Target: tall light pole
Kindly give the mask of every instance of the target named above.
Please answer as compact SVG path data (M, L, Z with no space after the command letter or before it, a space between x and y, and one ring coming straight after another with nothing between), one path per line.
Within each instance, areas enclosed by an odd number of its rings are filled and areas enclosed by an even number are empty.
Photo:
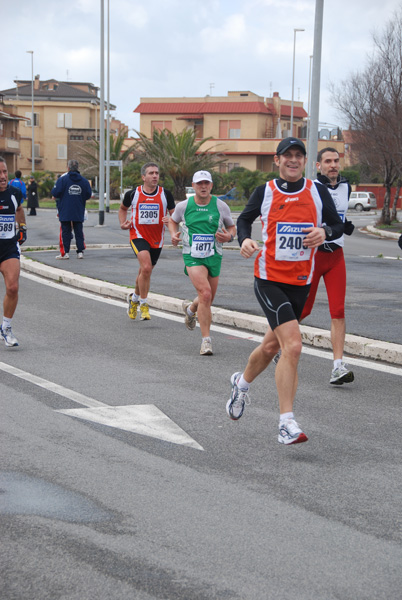
M316 0L314 35L313 59L311 94L311 107L309 123L309 135L307 151L306 177L310 179L314 179L316 174L316 161L318 146L319 107L320 97L320 84L321 62L322 38L324 0Z
M311 85L312 67L312 63L313 55L310 55L309 73L309 77L308 98L308 110L307 129L307 133L306 137L308 142L310 135L310 122L311 102Z
M100 17L101 15L100 24L100 121L99 125L100 141L99 164L99 225L104 225L104 200L105 178L105 142L104 101L104 0L100 0Z
M107 74L106 72L107 80L107 111L106 132L106 212L109 212L110 200L110 7L109 0L107 0Z
M290 134L292 137L293 135L293 124L294 102L294 88L295 66L295 59L296 37L296 33L306 31L303 29L295 28L294 31L294 35L293 56L293 62L292 83L292 88L291 109Z
M34 137L34 76L33 61L33 57L34 51L25 51L31 54L31 116L32 138L32 174L35 170L35 155L34 148L35 150Z

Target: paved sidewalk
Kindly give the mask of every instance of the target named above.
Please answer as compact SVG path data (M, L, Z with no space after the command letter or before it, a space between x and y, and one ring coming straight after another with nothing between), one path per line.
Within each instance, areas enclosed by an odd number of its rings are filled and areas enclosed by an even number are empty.
M21 266L22 270L36 274L42 277L105 296L125 300L128 293L132 288L103 281L74 273L38 262L21 255ZM346 334L345 353L352 356L377 360L397 365L402 365L402 345L379 341L363 337ZM213 307L213 323L226 326L233 327L259 334L265 334L267 325L265 317ZM331 349L330 332L326 330L301 325L303 343L322 349ZM178 314L182 314L182 299L175 298L153 293L149 293L150 307Z

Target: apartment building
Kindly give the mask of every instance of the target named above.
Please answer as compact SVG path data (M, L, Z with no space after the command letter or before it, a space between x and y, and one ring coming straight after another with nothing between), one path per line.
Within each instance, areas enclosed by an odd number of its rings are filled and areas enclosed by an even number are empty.
M7 167L10 174L14 173L17 168L18 168L17 163L20 152L20 135L18 131L19 123L28 120L25 118L17 115L15 106L10 106L4 107L3 99L0 95L0 154L6 161Z
M291 109L291 101L281 99L278 92L274 92L272 98L264 98L250 91L229 91L227 96L219 97L208 96L199 98L141 98L140 103L133 111L140 114L140 131L149 138L155 129L166 129L177 133L187 128L194 129L198 138L214 138L204 144L203 149L213 148L227 155L227 163L220 166L221 171L228 171L237 166L268 172L276 170L274 159L275 152L279 139L292 135L302 138L306 138L307 122L307 115L302 102L295 101L293 111L293 131L290 133ZM335 143L343 155L343 143L331 140L331 145ZM328 144L328 140L319 142L319 148Z
M74 141L87 142L94 137L98 137L99 127L99 107L98 88L91 83L85 82L66 82L53 79L41 81L38 74L34 80L34 113L33 117L34 129L35 161L35 170L49 170L56 174L65 172L67 168L67 161L72 158L75 146ZM19 128L19 141L18 166L24 177L32 172L32 91L31 81L25 80L15 80L16 87L6 90L0 91L4 104L5 109L12 106L17 116L24 119ZM111 106L112 111L116 108Z

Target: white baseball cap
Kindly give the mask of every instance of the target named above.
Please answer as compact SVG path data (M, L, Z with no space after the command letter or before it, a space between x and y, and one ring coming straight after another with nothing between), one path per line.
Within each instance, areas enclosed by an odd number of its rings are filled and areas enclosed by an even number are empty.
M194 173L192 181L194 182L192 183L198 183L202 181L208 181L212 183L212 178L211 173L207 171L202 170L195 173Z

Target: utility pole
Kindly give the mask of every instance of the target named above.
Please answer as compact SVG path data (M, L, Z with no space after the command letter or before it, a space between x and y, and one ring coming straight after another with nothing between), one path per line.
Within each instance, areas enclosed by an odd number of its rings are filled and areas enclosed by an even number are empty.
M306 175L307 179L314 179L316 176L316 160L318 148L319 105L320 99L320 83L321 61L322 39L323 17L323 8L324 0L316 0L315 22L314 33L313 62L312 77L311 100L311 115L309 121L309 135L307 152Z
M101 15L100 24L101 28L100 33L100 121L99 125L100 139L99 168L99 225L104 225L104 201L105 179L105 171L104 167L105 159L105 127L104 112L105 108L104 95L104 0L100 0L100 9Z
M34 76L33 61L33 57L34 51L25 51L31 54L31 116L32 138L32 174L35 170L35 154L34 131ZM18 90L18 83L17 88Z

